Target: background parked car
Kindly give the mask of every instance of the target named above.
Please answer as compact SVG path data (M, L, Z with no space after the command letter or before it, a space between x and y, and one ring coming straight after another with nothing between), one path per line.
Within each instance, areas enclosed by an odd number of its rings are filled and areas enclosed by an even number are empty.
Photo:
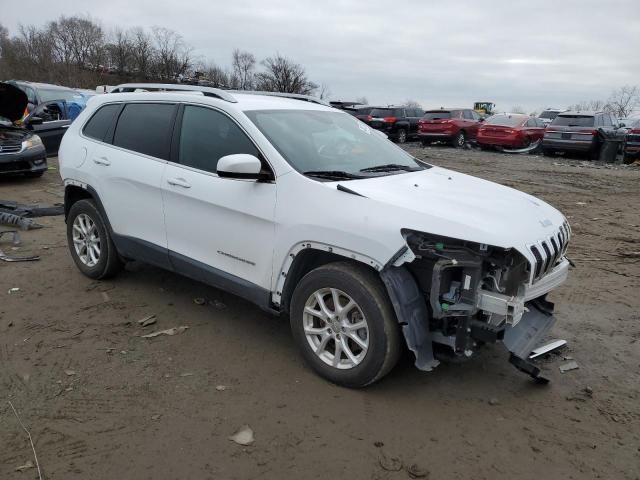
M555 119L558 114L566 110L560 109L552 108L548 108L539 114L537 118L542 121L545 125L549 125Z
M85 107L88 96L76 90L55 85L11 80L7 82L23 91L27 95L28 103L27 108L28 114L22 121L26 128L38 134L45 146L47 155L56 155L58 150L62 137L71 123Z
M477 142L481 148L499 147L504 148L525 148L542 139L545 131L545 125L540 119L531 116L519 114L497 114L487 119L482 126L478 129Z
M357 105L343 109L348 113L349 113L365 123L367 123L371 112L377 108L381 108L383 107Z
M627 132L625 137L624 150L624 163L631 163L635 161L640 159L640 120L637 120L630 128Z
M41 176L47 168L45 149L39 137L25 128L15 126L14 123L22 118L27 102L27 97L21 90L12 85L0 82L0 174L23 174L29 176Z
M423 117L418 123L418 134L423 145L427 145L435 141L443 141L450 142L455 148L462 148L468 140L475 140L479 127L484 120L480 114L472 109L456 108L457 109L442 108L437 110L430 110L426 111Z
M546 131L544 135L542 146L544 155L553 156L558 152L563 153L571 152L584 154L593 159L598 158L601 143L599 136L598 129L602 129L606 133L613 133L618 129L617 121L613 115L605 112L584 112L570 111L558 114Z
M394 107L374 108L370 113L367 119L367 123L374 129L380 130L384 133L391 139L400 143L404 143L409 139L418 137L418 123L425 113L422 109L403 106Z

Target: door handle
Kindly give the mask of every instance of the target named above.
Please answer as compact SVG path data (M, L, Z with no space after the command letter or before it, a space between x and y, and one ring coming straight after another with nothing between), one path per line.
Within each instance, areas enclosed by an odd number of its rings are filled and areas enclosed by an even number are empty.
M173 186L177 186L183 188L191 188L191 185L183 178L170 178L166 180L168 184Z
M107 158L103 156L103 157L94 158L93 161L96 164L104 166L109 166L111 163Z

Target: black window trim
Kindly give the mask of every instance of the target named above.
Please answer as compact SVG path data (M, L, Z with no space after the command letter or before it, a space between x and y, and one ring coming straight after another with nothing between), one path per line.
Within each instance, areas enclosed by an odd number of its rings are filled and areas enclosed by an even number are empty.
M222 114L232 121L247 137L259 153L259 159L269 171L269 179L261 180L261 183L274 183L276 178L275 170L263 151L245 128L240 124L230 115L225 111L212 105L193 102L180 102L178 106L178 111L176 115L170 145L170 154L168 162L175 166L189 170L194 172L219 178L223 178L216 173L203 170L180 163L179 158L179 147L183 116L185 106L204 107ZM235 180L228 178L224 178L228 180Z
M99 143L124 152L136 154L158 162L167 163L167 160L156 157L137 151L124 148L113 144L113 141L117 124L124 109L128 104L168 104L180 107L180 102L173 100L144 100L126 101L118 100L120 101L108 102L103 103L96 109L94 113L105 105L114 104L120 104L121 108L116 117L116 121L112 125L112 127L108 130L105 141L101 141L84 135L83 131L90 118L93 118L93 113L82 125L79 130L80 137L88 141ZM173 123L169 130L175 129L176 112L178 109L176 108L173 115ZM171 156L171 143L169 146L169 153Z
M96 108L89 117L82 125L80 129L80 133L82 138L100 143L112 144L113 136L117 122L122 111L124 105L120 102L109 102L102 104L97 108ZM96 115L99 111L106 107L111 105L115 105L120 107L119 111L116 112L115 117L116 121L112 123L110 127L106 131L104 137L102 140L89 136L85 134L85 130L89 123Z

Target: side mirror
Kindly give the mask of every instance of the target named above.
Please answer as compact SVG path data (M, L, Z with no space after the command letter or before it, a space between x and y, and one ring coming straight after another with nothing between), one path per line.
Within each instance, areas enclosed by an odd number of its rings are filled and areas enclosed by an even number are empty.
M479 117L481 118L477 121L482 122L486 121L485 120L485 118L483 117Z
M225 156L219 159L217 165L217 173L219 177L236 179L257 180L261 179L262 177L260 173L262 166L260 160L255 156L248 154L235 154Z

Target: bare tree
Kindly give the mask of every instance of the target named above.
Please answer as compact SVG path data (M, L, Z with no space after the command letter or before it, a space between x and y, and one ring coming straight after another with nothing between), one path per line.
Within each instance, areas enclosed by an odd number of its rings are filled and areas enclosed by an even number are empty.
M211 82L217 87L229 87L231 84L231 78L232 74L223 68L214 64L212 64L204 69L207 79Z
M322 82L318 88L317 96L321 99L323 100L327 100L331 95L331 91L326 83Z
M568 106L568 110L579 111L609 111L609 105L604 100L595 100L585 100L577 103L573 105Z
M280 54L275 54L274 56L266 58L262 63L266 71L256 74L257 84L259 90L301 94L311 95L319 86L311 81L307 78L304 68L299 64L293 62Z
M133 29L130 34L132 38L132 43L133 71L135 76L143 80L148 79L151 73L151 68L155 53L151 38L143 29L138 27Z
M133 62L133 57L135 45L130 33L117 28L112 35L112 43L108 46L111 54L111 61L120 75L131 72L131 65Z
M514 106L512 106L510 111L511 113L520 114L525 114L525 111L523 107L518 105Z
M640 106L640 87L627 85L613 91L608 100L609 111L619 118L626 118L630 116L636 108Z
M242 90L249 90L253 88L254 84L254 73L256 62L255 56L251 53L246 51L242 51L238 49L234 49L232 53L232 67L233 73L231 81L233 87Z
M357 97L354 101L362 105L368 105L368 101L367 97L363 96L359 96L361 97Z
M404 102L407 107L412 108L422 108L422 106L418 101L411 99L406 99L405 102Z
M181 35L172 30L162 27L154 26L152 29L153 38L155 43L157 73L160 79L167 81L173 80L177 80L191 67L190 57L191 49L185 46Z

